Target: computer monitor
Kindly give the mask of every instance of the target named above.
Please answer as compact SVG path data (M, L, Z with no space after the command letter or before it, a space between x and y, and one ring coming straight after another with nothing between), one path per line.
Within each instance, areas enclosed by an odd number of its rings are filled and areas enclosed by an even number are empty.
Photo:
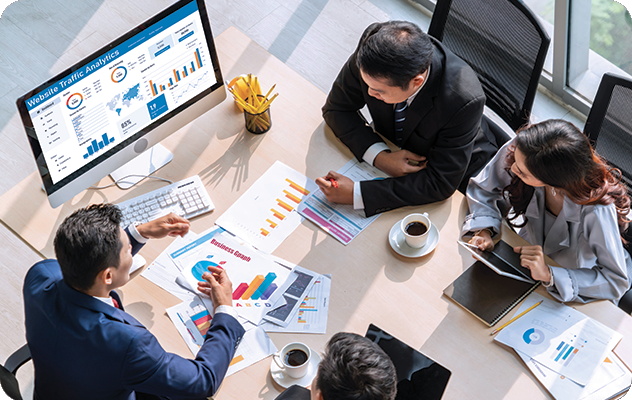
M180 0L160 13L26 94L16 101L51 207L57 207L145 151L149 155L152 146L223 101L226 95L204 0Z

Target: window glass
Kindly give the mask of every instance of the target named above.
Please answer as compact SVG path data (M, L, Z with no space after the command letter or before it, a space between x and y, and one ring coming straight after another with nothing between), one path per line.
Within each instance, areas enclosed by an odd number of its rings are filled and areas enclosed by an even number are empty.
M590 36L590 49L617 67L629 74L632 74L632 21L629 13L623 5L612 0L591 0L591 7ZM593 62L599 62L598 57L595 61L591 59L591 65Z
M544 70L552 74L553 51L554 29L554 18L555 0L525 0L524 3L532 10L534 14L540 18L540 22L548 34L551 39L551 44L549 47L544 66Z

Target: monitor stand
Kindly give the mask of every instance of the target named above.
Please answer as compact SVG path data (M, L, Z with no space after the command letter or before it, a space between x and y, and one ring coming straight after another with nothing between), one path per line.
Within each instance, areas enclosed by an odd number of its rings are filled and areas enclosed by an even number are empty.
M120 188L125 190L130 188L169 162L173 159L173 154L160 144L153 145L153 147L142 153L110 174L110 176L117 184Z

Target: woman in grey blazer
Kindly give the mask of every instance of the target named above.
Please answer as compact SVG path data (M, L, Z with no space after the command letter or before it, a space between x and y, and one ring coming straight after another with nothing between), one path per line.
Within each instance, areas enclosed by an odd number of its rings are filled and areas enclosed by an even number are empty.
M520 129L515 138L502 147L490 162L468 185L467 196L470 213L464 221L462 236L472 235L470 242L483 250L494 248L492 236L499 233L503 217L512 226L521 228L520 235L533 245L516 247L515 251L521 254L522 265L530 269L533 278L542 281L551 295L563 302L571 301L586 302L599 299L608 299L616 303L630 287L632 275L632 259L624 247L621 234L628 226L627 214L630 210L630 201L626 189L620 182L620 171L609 167L593 150L586 136L571 123L561 120L549 120ZM562 267L550 266L545 263L545 254ZM500 209L511 210L509 215L502 215Z

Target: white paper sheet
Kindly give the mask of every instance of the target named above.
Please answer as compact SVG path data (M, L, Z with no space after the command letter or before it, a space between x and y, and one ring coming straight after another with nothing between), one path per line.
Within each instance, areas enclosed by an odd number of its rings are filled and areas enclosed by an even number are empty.
M212 319L211 313L204 304L197 296L192 295L191 299L165 310L194 356L196 356L204 341L204 337L210 326Z
M545 300L540 305L502 330L494 339L524 353L543 365L583 386L587 384L595 370L621 339L622 335L598 322L591 319L580 312L567 306L545 298L534 293L525 300L517 313L521 312L540 300Z
M318 277L309 293L303 300L299 308L298 313L285 328L269 322L263 322L259 325L267 332L298 333L326 334L329 302L331 287L331 274L326 274Z
M275 250L303 221L303 217L297 213L296 208L302 199L309 193L317 189L315 182L279 161L276 161L232 206L217 219L216 224L247 242L259 250L269 254Z
M258 327L247 331L241 341L229 366L226 376L229 376L265 358L277 352L277 348L262 328Z
M580 385L562 375L539 363L522 352L516 351L534 375L553 396L557 400L602 400L610 397L630 386L632 375L615 354L611 353L601 362L593 375L585 386Z
M191 300L192 294L178 285L175 281L180 274L180 270L169 256L169 253L181 248L196 238L196 234L190 231L184 238L178 237L140 274L155 284L182 300Z
M298 208L299 213L309 219L328 233L345 245L349 243L356 237L375 220L379 217L379 214L371 217L365 217L364 210L355 210L352 205L346 205L330 203L320 189L318 189L309 194L301 203ZM386 178L388 175L376 168L364 162L359 162L354 158L337 171L354 181L354 182Z

